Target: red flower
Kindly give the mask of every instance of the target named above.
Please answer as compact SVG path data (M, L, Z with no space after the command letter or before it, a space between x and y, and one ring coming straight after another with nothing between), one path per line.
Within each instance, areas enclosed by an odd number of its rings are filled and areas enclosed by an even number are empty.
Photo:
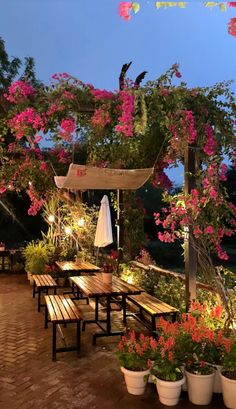
M229 34L235 37L236 37L236 17L232 18L231 18L229 22L228 31Z
M131 17L129 13L132 7L132 2L120 2L119 7L119 13L120 17L121 17L125 20L127 21L131 19Z

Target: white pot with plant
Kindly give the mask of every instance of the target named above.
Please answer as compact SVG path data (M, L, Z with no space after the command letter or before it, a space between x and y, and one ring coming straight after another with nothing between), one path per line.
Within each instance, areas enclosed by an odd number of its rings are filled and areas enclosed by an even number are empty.
M145 391L146 386L150 371L148 367L148 356L150 355L149 338L141 334L137 336L133 330L130 333L123 337L118 345L117 357L121 366L121 371L124 375L127 390L130 394L137 395L142 395Z
M150 340L151 352L151 360L152 364L151 369L151 373L153 376L160 402L167 406L173 406L178 404L179 399L182 387L185 381L185 377L181 369L181 362L179 361L178 350L178 339L179 323L171 323L162 318L158 321L158 339L151 338Z
M0 242L0 251L5 251L5 243L4 242Z
M232 345L229 351L226 355L223 362L221 375L222 387L223 397L224 403L226 407L232 409L236 409L236 341L235 337Z
M102 274L102 278L103 282L107 284L111 284L112 282L113 270L113 266L109 264L105 264L103 265Z

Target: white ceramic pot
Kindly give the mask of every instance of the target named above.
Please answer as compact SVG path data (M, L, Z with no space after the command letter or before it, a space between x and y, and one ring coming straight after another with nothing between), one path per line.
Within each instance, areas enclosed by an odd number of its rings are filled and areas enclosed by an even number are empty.
M198 405L208 405L211 401L213 393L213 389L215 374L215 370L212 374L206 375L201 375L193 374L187 371L185 371L185 373L187 378L187 382L188 396L191 403Z
M181 388L185 381L185 377L183 377L183 378L177 381L166 381L156 378L155 381L157 390L159 397L160 402L165 405L169 406L173 406L178 404L179 399L181 391Z
M111 284L112 282L112 273L106 273L102 272L102 278L103 282L107 284Z
M127 369L123 367L121 367L121 371L123 372L128 392L133 395L141 395L145 392L145 388L147 383L148 375L150 374L150 370L148 369L144 371L132 371Z
M226 407L232 409L236 409L236 380L233 380L226 377L221 373L222 390L223 396L223 400Z
M5 251L5 246L1 246L0 249L0 251Z

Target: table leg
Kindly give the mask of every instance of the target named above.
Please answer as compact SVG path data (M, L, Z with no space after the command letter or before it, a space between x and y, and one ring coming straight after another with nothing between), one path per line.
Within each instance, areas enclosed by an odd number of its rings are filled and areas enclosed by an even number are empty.
M107 298L107 335L110 335L111 331L111 309L110 300L111 302L110 296L105 297Z
M34 279L33 286L33 298L35 298L36 286L35 280Z
M55 361L56 359L56 325L58 324L54 323L53 324L53 331L52 346L52 360Z
M123 322L126 326L127 319L126 321L126 295L122 295L122 299L123 313Z
M49 328L48 327L48 309L46 304L45 309L45 329Z
M40 312L41 300L41 290L42 289L38 288L38 312Z
M81 330L81 323L79 320L77 323L77 352L78 356L80 352L80 346Z

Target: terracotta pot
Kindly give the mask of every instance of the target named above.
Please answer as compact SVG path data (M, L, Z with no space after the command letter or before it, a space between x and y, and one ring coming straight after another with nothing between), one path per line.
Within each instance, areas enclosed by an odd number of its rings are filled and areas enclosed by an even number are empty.
M193 374L187 371L185 371L187 379L187 383L188 395L190 402L197 405L206 405L210 404L212 397L213 393L213 389L215 374L215 370L212 374L206 375L201 375Z
M127 369L123 367L121 367L121 371L123 372L128 392L133 395L141 395L145 392L145 388L147 383L148 375L150 374L150 370L149 369L142 371L132 371Z
M236 409L236 380L230 379L226 377L221 373L222 390L223 394L223 400L226 407L232 409Z
M181 391L181 388L185 381L185 377L183 377L183 378L177 381L166 381L156 378L155 377L156 382L156 386L159 397L160 402L165 405L169 406L173 406L178 404L179 399Z

